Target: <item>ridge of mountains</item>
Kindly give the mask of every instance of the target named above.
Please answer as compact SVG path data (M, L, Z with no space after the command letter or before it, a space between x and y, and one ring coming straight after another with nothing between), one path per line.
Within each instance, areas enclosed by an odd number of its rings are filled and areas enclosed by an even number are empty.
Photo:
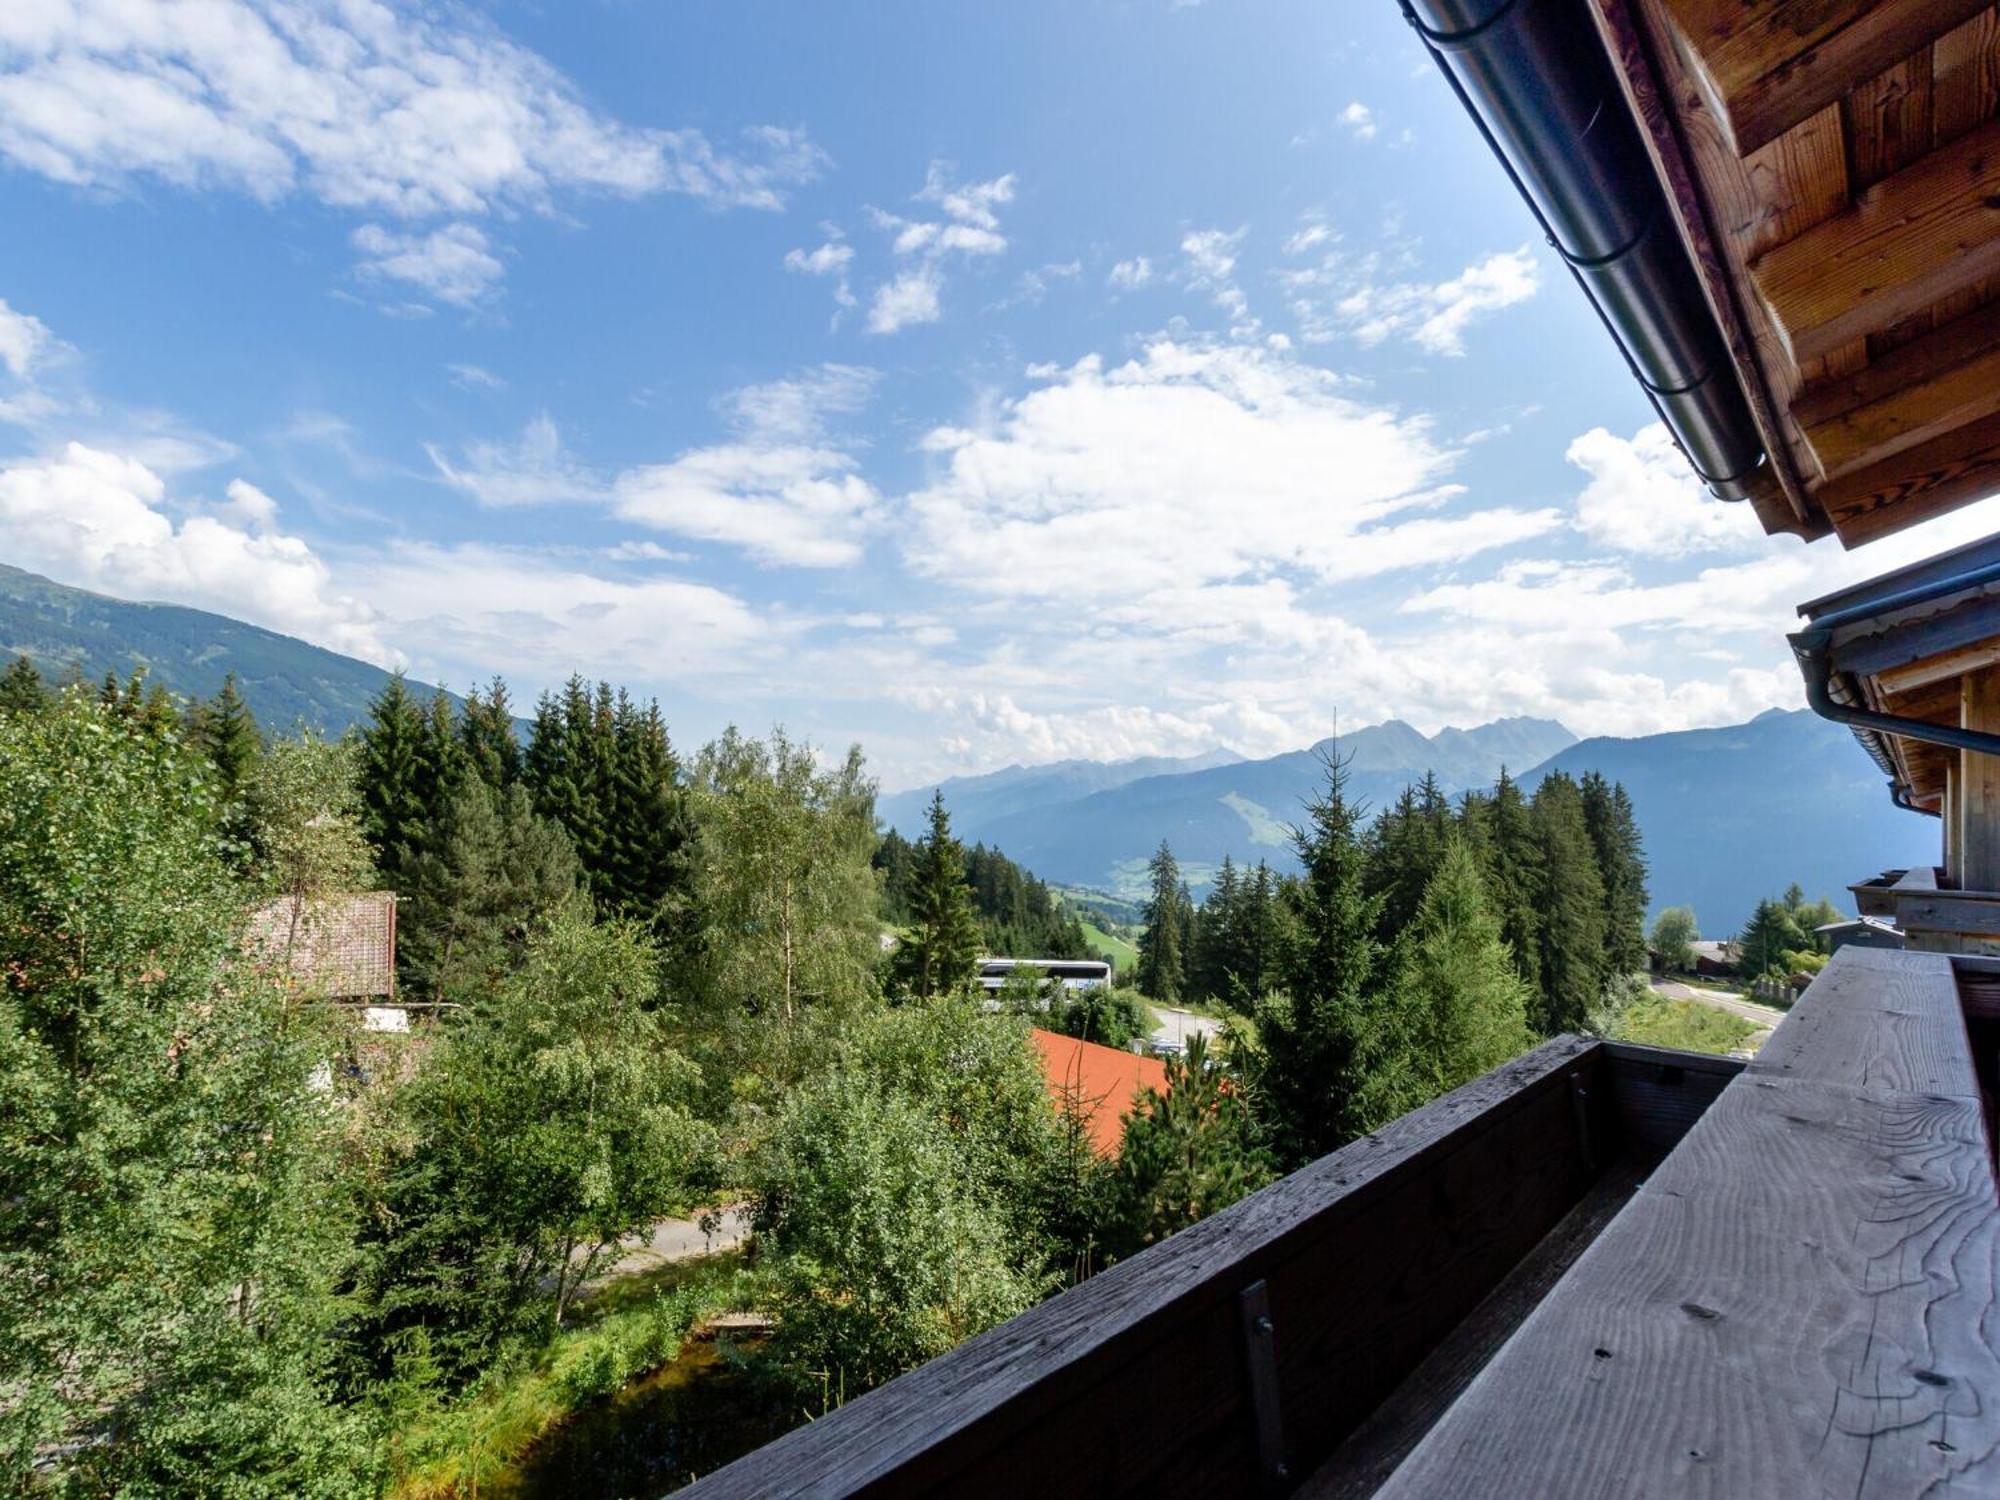
M1645 842L1653 906L1690 905L1711 936L1739 931L1758 899L1794 882L1851 910L1845 886L1887 868L1936 861L1937 823L1893 807L1878 773L1847 732L1806 712L1772 710L1742 725L1624 738L1582 739L1550 719L1512 718L1427 736L1396 719L1339 735L1338 748L1350 761L1350 794L1377 810L1430 769L1450 795L1490 784L1503 764L1530 790L1549 772L1598 770L1630 791ZM1164 837L1199 892L1224 856L1290 868L1289 830L1324 777L1320 758L1336 741L1324 740L1309 749L1253 760L1220 748L1195 756L1021 766L941 784L959 836L1000 849L1046 881L1128 897L1142 889L1146 861ZM143 665L167 689L189 697L210 697L230 670L260 723L278 731L305 724L336 736L361 719L390 676L384 669L211 611L112 599L0 563L0 658L25 653L52 679L74 671L91 681ZM920 832L931 787L883 796L881 818L910 837Z
M1449 795L1490 785L1504 764L1529 793L1549 773L1598 771L1632 794L1649 864L1652 907L1691 905L1705 933L1729 936L1742 928L1758 901L1794 882L1850 911L1847 885L1887 868L1936 860L1937 824L1893 807L1879 774L1848 732L1805 711L1770 710L1745 724L1626 738L1578 739L1558 722L1520 718L1430 736L1396 720L1338 736L1338 751L1349 763L1348 793L1373 814L1429 769ZM995 797L989 776L945 781L941 788L960 838L999 849L1045 880L1131 899L1144 893L1146 861L1165 838L1198 896L1224 858L1294 870L1289 831L1324 780L1322 759L1337 743L1326 739L1311 748L1253 761L1218 752L1212 764L1165 771L1141 761L1097 765L1089 791L1074 764L1002 771L1005 800ZM920 832L929 788L883 798L883 819L911 838Z
M41 576L0 562L0 665L24 653L51 682L76 672L93 684L110 671L124 679L139 665L168 690L189 698L212 697L232 670L245 701L266 730L285 731L302 724L335 737L367 716L369 706L391 676L381 667L222 615L185 606L130 602L56 583ZM411 688L428 696L432 688L412 681Z

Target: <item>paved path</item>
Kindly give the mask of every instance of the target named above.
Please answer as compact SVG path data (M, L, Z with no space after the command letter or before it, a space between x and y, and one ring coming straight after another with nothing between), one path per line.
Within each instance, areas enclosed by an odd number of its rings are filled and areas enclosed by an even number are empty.
M632 1236L623 1255L603 1273L605 1279L650 1271L667 1264L735 1248L747 1239L751 1231L749 1205L740 1204L721 1209L714 1234L705 1233L697 1220L664 1220L654 1225L646 1237Z
M1784 1019L1786 1012L1778 1008L1745 999L1731 992L1715 990L1669 979L1657 979L1651 982L1654 992L1667 998L1697 1001L1729 1012L1766 1028L1773 1028Z
M1184 1050L1188 1039L1197 1034L1205 1036L1211 1044L1222 1028L1222 1022L1213 1018L1196 1014L1181 1008L1155 1004L1152 1008L1157 1022L1149 1037L1155 1047L1170 1047Z

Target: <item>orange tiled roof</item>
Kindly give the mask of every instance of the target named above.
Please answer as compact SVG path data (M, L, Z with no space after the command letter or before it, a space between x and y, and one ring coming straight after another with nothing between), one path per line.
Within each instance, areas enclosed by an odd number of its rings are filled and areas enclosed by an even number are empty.
M1166 1092L1166 1072L1160 1060L1039 1029L1030 1030L1051 1096L1060 1108L1073 1097L1086 1109L1091 1143L1100 1156L1116 1156L1122 1143L1122 1116L1135 1108L1143 1089Z

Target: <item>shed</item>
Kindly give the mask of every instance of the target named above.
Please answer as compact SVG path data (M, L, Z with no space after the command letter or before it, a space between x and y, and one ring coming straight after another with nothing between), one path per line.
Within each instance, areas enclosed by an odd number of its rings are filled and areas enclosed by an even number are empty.
M1830 952L1836 952L1846 946L1893 949L1901 949L1907 946L1906 935L1891 922L1875 916L1863 915L1855 918L1818 926L1813 930Z

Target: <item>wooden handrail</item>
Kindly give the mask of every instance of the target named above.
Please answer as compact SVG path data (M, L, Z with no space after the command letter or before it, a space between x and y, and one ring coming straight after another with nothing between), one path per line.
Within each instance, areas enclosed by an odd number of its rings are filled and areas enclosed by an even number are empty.
M908 1494L1078 1496L1251 1493L1269 1481L1276 1462L1294 1477L1317 1465L1579 1200L1621 1143L1604 1043L1565 1035L1443 1097L714 1474L683 1493L701 1499ZM1270 1355L1247 1349L1243 1295L1259 1282L1268 1308ZM1255 1409L1251 1358L1274 1358L1277 1411Z

